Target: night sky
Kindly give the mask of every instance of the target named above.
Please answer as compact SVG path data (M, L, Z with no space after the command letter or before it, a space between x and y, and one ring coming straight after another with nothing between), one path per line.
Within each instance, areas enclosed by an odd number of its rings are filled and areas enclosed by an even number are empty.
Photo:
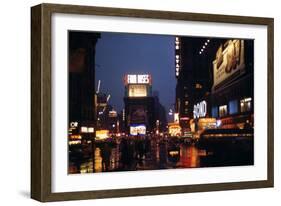
M124 108L124 104L123 100L124 94L124 89L123 78L125 74L143 74L147 73L152 75L152 91L158 91L159 95L160 103L165 107L167 112L171 107L175 100L175 91L176 83L174 57L175 59L174 50L174 44L175 38L172 36L139 34L105 33L101 33L101 37L98 41L96 47L96 87L97 89L98 80L101 80L101 85L100 92L112 95L109 102L113 107L113 108L119 112Z

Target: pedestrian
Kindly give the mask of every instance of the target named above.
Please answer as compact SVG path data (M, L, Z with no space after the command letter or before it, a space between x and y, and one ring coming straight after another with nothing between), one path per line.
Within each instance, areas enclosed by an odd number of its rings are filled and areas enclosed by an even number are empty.
M145 152L144 150L146 157L147 155L147 153L149 153L151 149L151 145L150 138L147 137L149 136L145 136L144 144L144 148Z
M121 159L120 157L122 168L125 169L128 167L128 161L129 163L128 156L128 140L124 138L122 138L120 144L119 149L121 153Z
M136 158L141 161L143 158L145 150L145 148L144 141L140 138L142 137L138 135L136 138L135 144L136 148L135 146L136 150Z
M102 170L105 171L109 171L110 164L111 150L110 146L107 144L109 143L105 143L101 150L102 164Z
M164 169L166 167L167 161L167 147L166 142L162 140L161 142L160 140L159 147L159 163L160 169Z
M129 140L131 141L128 141L127 156L128 169L131 169L129 170L133 169L133 165L135 157L135 145L133 140Z

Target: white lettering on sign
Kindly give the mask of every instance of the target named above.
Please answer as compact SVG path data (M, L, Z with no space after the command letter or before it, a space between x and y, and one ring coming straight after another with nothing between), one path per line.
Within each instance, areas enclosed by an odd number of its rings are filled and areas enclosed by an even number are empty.
M144 125L139 125L135 126L130 126L130 134L135 136L141 134L141 135L145 135L146 133L146 126Z
M137 83L137 75L128 75L127 78L127 83L129 84L133 84Z
M70 125L71 128L75 128L78 127L78 122L71 122Z
M207 105L206 101L201 101L203 102L198 103L195 105L194 106L193 114L194 118L194 119L202 117L205 117L207 113Z
M147 74L141 74L137 75L129 74L125 79L125 83L128 84L151 84L151 75Z
M149 75L145 75L147 74L143 75L138 75L138 81L137 79L138 83L142 84L146 84L150 83L150 79Z

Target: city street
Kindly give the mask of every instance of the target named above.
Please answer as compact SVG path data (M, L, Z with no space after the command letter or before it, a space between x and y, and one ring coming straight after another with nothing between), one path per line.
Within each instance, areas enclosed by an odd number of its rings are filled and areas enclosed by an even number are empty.
M205 149L200 149L193 143L187 143L181 142L175 139L173 140L164 140L154 139L150 141L148 140L132 140L121 138L124 140L118 140L116 144L105 142L95 144L95 152L87 158L84 151L84 158L80 158L79 161L70 161L69 166L69 174L80 173L107 172L122 171L147 170L182 168L192 168L216 166L225 166L246 165L253 164L253 160L248 156L253 152L251 148L243 146L243 149L236 144L231 143L230 147L225 142L225 150L223 149L208 151ZM88 145L89 149L92 145Z
M223 38L136 34L101 32L88 32L70 31L69 36L69 59L68 118L69 122L68 135L68 174L166 169L181 168L194 168L254 165L254 69L253 65L254 41L249 39L227 39Z

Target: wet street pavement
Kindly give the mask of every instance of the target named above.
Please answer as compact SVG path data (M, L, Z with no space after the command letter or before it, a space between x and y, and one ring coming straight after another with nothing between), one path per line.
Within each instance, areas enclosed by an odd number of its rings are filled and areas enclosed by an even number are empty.
M235 145L228 146L226 150L217 151L214 153L201 148L199 149L196 144L192 143L177 142L171 141L149 140L150 141L140 140L120 140L115 143L117 144L107 143L95 143L93 148L91 143L81 151L82 153L78 162L76 159L70 158L69 165L69 174L86 173L124 171L147 170L181 168L195 168L199 167L222 166L245 165L249 165L253 164L253 159L243 159L244 155L248 156L254 152L250 150L243 153L240 147L239 148ZM85 155L86 151L88 151L90 155ZM238 154L243 154L242 156Z

